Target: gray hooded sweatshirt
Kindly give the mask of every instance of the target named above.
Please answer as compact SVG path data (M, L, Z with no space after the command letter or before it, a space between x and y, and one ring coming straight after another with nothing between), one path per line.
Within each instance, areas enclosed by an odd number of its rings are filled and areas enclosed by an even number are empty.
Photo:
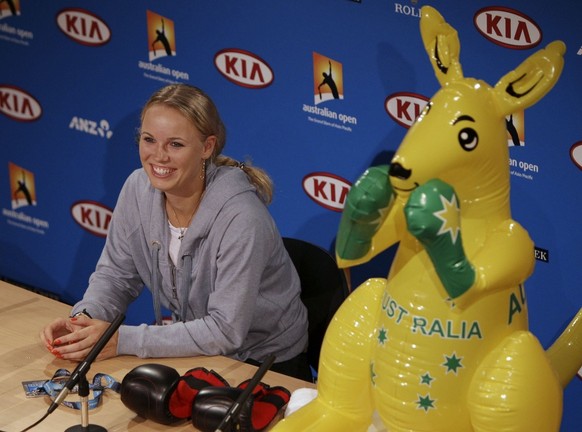
M181 243L177 265L173 264L169 256L170 232L165 211L164 194L152 187L143 169L135 170L126 181L119 196L110 225L106 243L82 300L73 307L73 313L86 309L93 318L110 321L123 312L145 287L151 289L157 323L161 321L161 306L172 312L173 323L168 325L120 326L117 354L144 357L180 357L202 355L224 355L243 361L249 358L262 362L268 354L274 354L279 362L292 358L304 351L307 345L307 311L300 299L300 282L294 266L287 253L272 217L241 169L210 164L207 170L207 186L198 210Z

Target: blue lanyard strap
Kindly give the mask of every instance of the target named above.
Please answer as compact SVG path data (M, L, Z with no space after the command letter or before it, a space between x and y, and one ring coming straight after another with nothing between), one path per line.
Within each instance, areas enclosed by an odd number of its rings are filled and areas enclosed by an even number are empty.
M89 384L89 388L92 393L93 397L88 400L88 408L92 409L98 406L102 395L105 390L109 389L117 393L120 391L120 383L109 375L101 373L97 373ZM65 369L58 369L50 380L48 380L43 384L43 388L50 397L54 400L60 392L67 381L71 373ZM70 408L77 409L81 409L81 401L66 401L66 400L61 403ZM75 393L79 390L76 385L70 393Z

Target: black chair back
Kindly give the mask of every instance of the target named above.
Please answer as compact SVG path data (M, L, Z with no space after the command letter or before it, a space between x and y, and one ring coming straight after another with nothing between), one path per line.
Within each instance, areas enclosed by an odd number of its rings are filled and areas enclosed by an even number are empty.
M341 304L349 294L346 278L343 270L338 268L335 258L326 250L309 242L294 238L284 237L283 242L295 266L301 280L301 298L308 311L309 332L308 359L311 367L317 372L321 347L326 330L333 316Z

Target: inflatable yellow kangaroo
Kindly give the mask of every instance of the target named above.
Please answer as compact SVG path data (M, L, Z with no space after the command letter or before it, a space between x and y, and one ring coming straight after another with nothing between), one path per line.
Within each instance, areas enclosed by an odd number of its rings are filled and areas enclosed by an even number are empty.
M390 165L370 168L350 189L335 245L340 266L347 267L362 263L398 242L398 248L387 279L371 279L355 289L336 314L326 334L321 354L317 398L278 424L275 432L322 431L366 431L375 409L389 432L429 431L452 432L477 431L509 432L558 431L561 423L563 388L577 372L582 358L581 313L547 353L528 329L527 307L523 283L534 270L534 246L526 230L511 218L509 196L510 171L505 119L509 114L533 105L553 87L562 70L565 45L557 40L531 56L492 87L480 80L464 77L459 60L460 45L456 32L435 9L425 6L421 12L420 28L423 41L441 88L432 98L402 142Z

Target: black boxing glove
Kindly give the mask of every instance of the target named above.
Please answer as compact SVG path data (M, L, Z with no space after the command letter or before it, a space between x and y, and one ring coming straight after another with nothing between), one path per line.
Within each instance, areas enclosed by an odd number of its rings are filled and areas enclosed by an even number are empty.
M231 387L208 387L201 390L194 399L192 407L192 425L197 429L203 432L215 432L231 407L242 393L242 389ZM237 417L232 422L228 431L247 432L252 432L251 413L254 398L251 393L241 408Z
M269 386L261 381L253 390L241 408L237 418L233 419L229 431L246 432L260 432L267 428L281 410L289 401L290 393L286 388L279 386ZM200 390L193 400L192 411L192 425L203 432L214 432L220 424L231 407L251 381L247 380L241 383L237 388L227 387L208 387Z
M171 395L175 390L180 379L179 373L174 368L159 364L145 364L137 367L132 370L126 375L122 381L120 390L121 400L125 406L142 417L152 420L156 422L168 425L181 420L181 418L174 416L169 409L169 400Z
M270 386L261 382L252 390L253 402L251 409L251 431L261 431L267 428L277 415L282 408L289 402L291 393L287 389L281 386ZM244 390L251 381L247 380L239 384L238 388Z
M192 404L195 397L201 390L209 386L218 387L229 387L229 383L213 370L209 371L205 368L201 367L197 367L189 370L181 377L175 389L172 393L169 400L169 409L173 416L184 419L192 417Z
M135 368L125 376L121 384L121 399L125 406L142 417L159 423L168 425L191 417L192 411L192 401L201 389L210 386L223 387L229 385L220 375L213 371L209 371L202 367L191 369L182 376L174 369L160 364L145 364Z

